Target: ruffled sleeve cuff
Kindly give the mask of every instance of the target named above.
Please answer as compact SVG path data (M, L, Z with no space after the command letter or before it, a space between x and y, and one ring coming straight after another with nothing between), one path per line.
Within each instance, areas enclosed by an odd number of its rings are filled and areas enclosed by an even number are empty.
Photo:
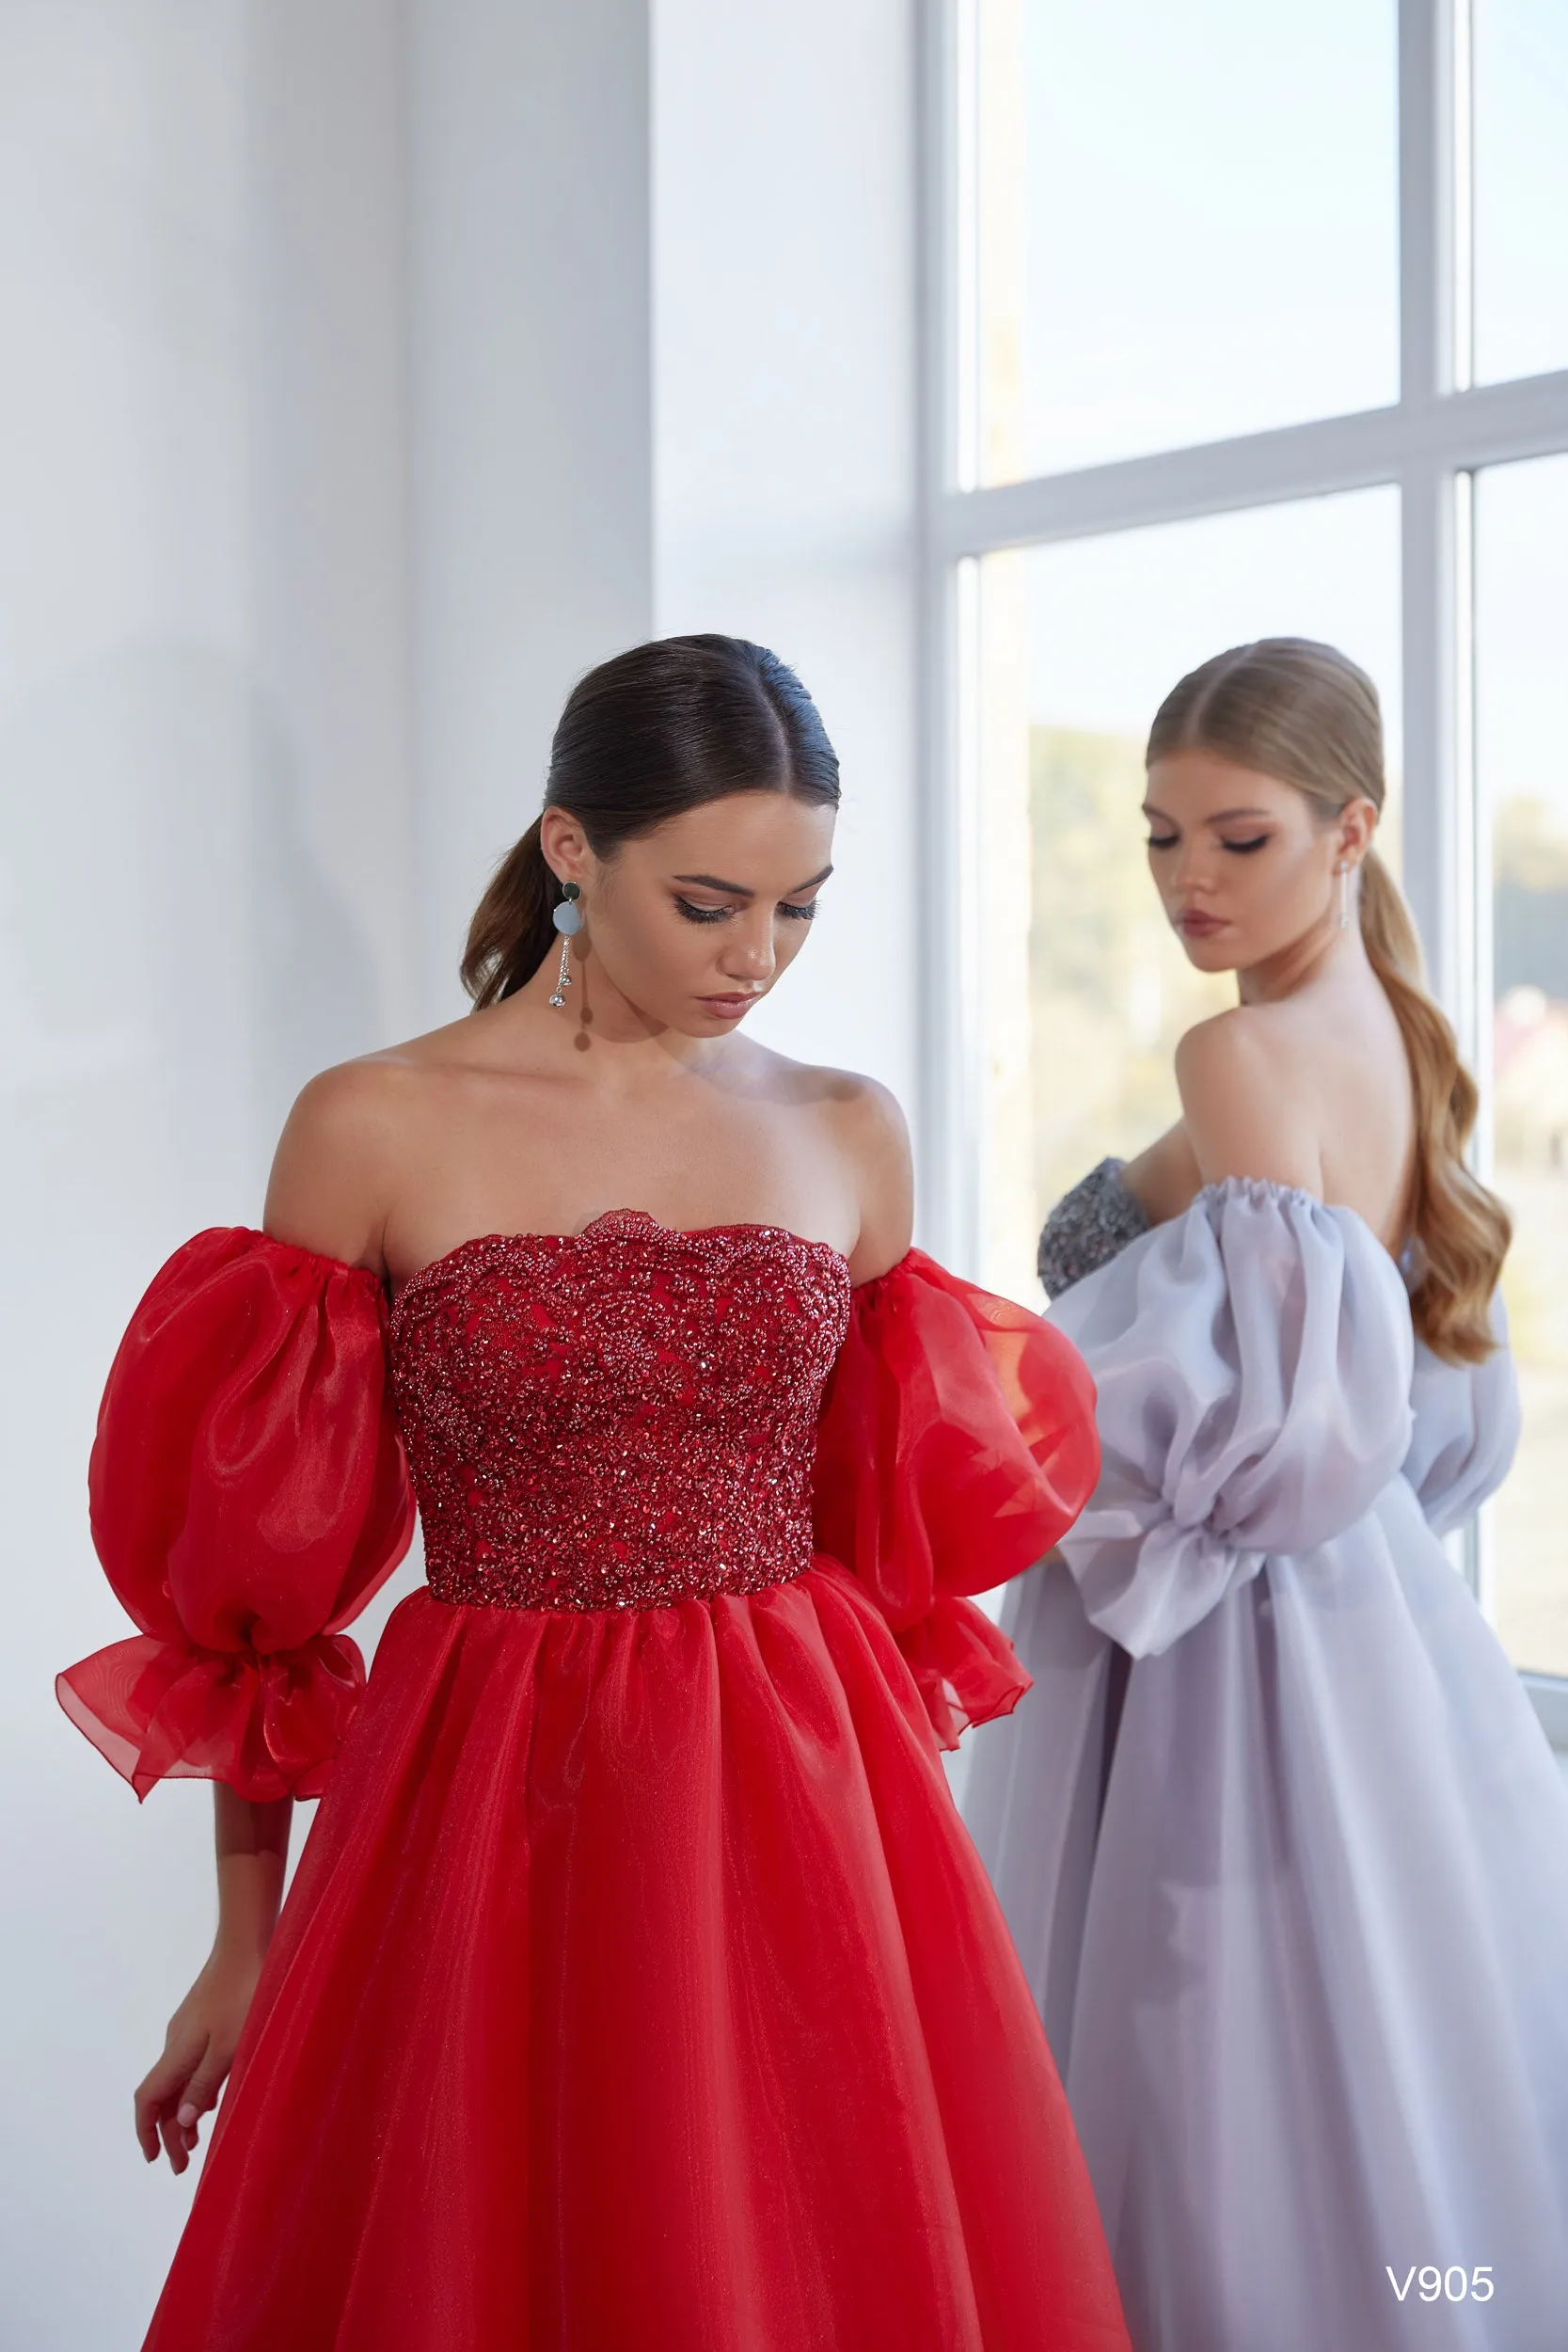
M350 1636L323 1634L289 1652L204 1652L186 1643L136 1635L95 1653L56 1677L56 1694L67 1715L142 1799L161 1778L194 1777L223 1780L252 1803L319 1795L366 1681L362 1654Z
M1053 1548L1092 1492L1098 1470L1093 1386L1076 1350L1040 1318L947 1272L923 1252L912 1248L894 1269L855 1290L848 1333L824 1395L818 1428L814 1500L816 1547L848 1570L881 1610L915 1680L939 1741L952 1748L966 1726L1009 1711L1031 1683L1002 1632L972 1599L1034 1565Z
M957 1749L961 1734L973 1725L1009 1714L1033 1683L1006 1635L974 1601L959 1596L939 1595L930 1609L913 1626L895 1631L895 1639L916 1684L941 1747Z

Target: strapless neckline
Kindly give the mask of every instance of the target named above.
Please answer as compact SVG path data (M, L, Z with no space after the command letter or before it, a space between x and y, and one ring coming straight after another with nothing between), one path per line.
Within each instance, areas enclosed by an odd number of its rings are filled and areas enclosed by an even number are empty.
M659 1237L674 1244L697 1244L725 1235L741 1234L776 1237L793 1247L819 1252L847 1269L848 1255L827 1242L795 1232L792 1228L753 1220L736 1220L683 1229L670 1227L642 1209L624 1207L602 1212L575 1232L492 1232L468 1237L418 1268L398 1287L390 1301L390 1320L395 1328L406 1303L436 1279L457 1269L474 1252L515 1248L520 1253L565 1251L619 1233Z

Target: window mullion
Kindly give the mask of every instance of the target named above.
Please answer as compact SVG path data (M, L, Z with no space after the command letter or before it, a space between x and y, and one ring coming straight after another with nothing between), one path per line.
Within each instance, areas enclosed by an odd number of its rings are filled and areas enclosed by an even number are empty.
M1474 881L1465 850L1464 764L1460 720L1461 590L1455 476L1450 464L1431 455L1421 423L1455 388L1457 292L1466 256L1460 250L1458 196L1468 175L1458 168L1456 139L1465 109L1456 109L1459 49L1455 17L1468 0L1401 0L1399 24L1402 416L1408 454L1401 468L1404 732L1403 872L1437 995L1456 1020L1476 998L1467 903Z
M918 288L921 375L918 445L920 785L916 872L920 921L916 964L919 1084L914 1125L919 1240L948 1263L965 1263L970 1183L964 1163L966 1028L974 1017L973 992L965 986L966 943L974 918L964 889L962 734L966 723L958 571L941 547L940 516L956 484L972 477L962 457L973 429L973 87L963 53L973 43L972 1L924 0L917 131L923 248Z

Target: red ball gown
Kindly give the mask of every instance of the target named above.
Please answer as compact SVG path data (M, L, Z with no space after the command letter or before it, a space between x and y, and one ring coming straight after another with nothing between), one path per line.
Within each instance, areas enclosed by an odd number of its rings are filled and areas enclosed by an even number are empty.
M146 2352L1091 2352L1128 2345L1103 2238L1063 2093L996 1900L949 1797L940 1756L965 1723L1009 1709L1028 1680L972 1595L1037 1562L1079 1512L1097 1472L1090 1382L1071 1346L1033 1316L954 1278L918 1250L853 1291L842 1253L773 1226L672 1231L640 1211L614 1211L574 1236L483 1236L421 1269L388 1305L374 1275L241 1228L198 1234L155 1278L115 1359L90 1465L93 1536L112 1584L141 1630L60 1677L62 1704L140 1796L164 1774L219 1777L250 1799L323 1799L273 1939ZM370 1677L343 1629L408 1548L417 1497L429 1579L388 1620Z

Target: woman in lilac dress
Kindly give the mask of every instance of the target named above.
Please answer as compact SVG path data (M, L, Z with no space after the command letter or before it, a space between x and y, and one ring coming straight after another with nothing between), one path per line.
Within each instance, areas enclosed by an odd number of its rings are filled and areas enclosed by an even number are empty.
M1384 792L1380 718L1370 681L1332 648L1285 639L1233 649L1183 679L1158 713L1148 749L1149 865L1168 914L1199 969L1237 971L1240 1003L1185 1036L1176 1057L1182 1119L1138 1160L1102 1163L1052 1213L1039 1247L1053 1325L1077 1343L1098 1382L1102 1477L1087 1510L1048 1560L1014 1584L1003 1622L1037 1683L1011 1725L979 1735L965 1806L1040 2003L1088 2160L1137 2352L1559 2352L1568 2338L1568 1791L1514 1674L1441 1544L1503 1479L1517 1438L1517 1402L1497 1286L1508 1218L1462 1160L1477 1101L1447 1025L1421 987L1409 915L1370 844Z

